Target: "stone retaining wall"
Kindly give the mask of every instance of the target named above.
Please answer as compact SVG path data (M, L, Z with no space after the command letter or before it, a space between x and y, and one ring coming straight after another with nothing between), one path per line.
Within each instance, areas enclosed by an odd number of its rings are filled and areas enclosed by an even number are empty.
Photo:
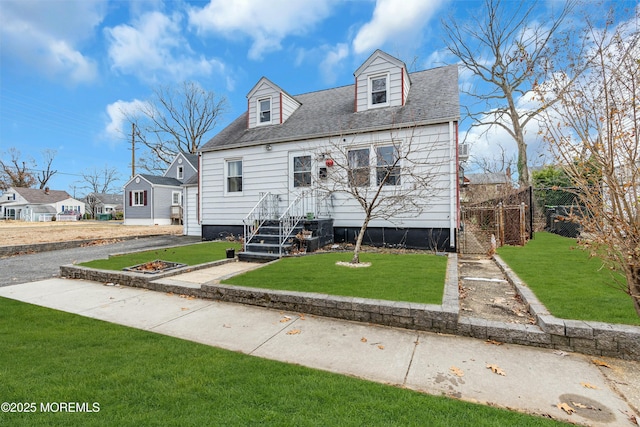
M491 321L485 319L459 317L459 305L457 255L449 254L443 301L442 305L424 304L335 296L313 293L294 292L242 287L212 283L203 285L199 288L184 287L169 277L231 260L224 260L219 262L173 270L164 274L151 276L142 273L112 272L75 266L61 266L61 276L103 282L108 282L223 301L253 305L269 308L410 329L452 334L502 342L580 352L586 354L608 356L640 361L640 327L558 319L550 315L544 307L498 256L494 258L538 320L538 325L528 325Z
M155 237L161 235L150 235L148 236L127 236L110 238L78 240L59 242L43 243L19 245L5 246L0 247L0 257L12 256L16 255L51 251L65 249L69 249L93 245L104 241L111 242L126 240L134 240L143 237Z
M526 305L530 313L536 317L538 327L548 336L549 346L560 350L573 351L589 354L616 357L625 359L640 360L640 327L628 325L610 324L592 321L578 321L557 318L550 314L546 308L533 293L499 256L495 255L494 260L514 287Z

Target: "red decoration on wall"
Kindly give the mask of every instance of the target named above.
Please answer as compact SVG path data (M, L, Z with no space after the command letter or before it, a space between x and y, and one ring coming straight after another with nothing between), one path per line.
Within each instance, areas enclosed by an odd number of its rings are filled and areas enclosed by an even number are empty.
M325 161L325 165L328 167L332 167L334 165L334 161L331 159L326 159Z

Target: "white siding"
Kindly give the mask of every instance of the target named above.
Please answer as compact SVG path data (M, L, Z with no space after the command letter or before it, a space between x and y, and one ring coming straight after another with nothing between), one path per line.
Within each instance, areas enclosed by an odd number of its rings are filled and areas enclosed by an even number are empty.
M403 80L404 88L403 86L404 94L404 102L405 104L408 97L411 84L410 83L410 79L406 69L402 69Z
M328 149L329 140L317 140L309 142L298 142L274 144L268 153L263 146L258 146L221 151L205 152L202 156L202 225L241 225L243 219L257 203L261 192L271 192L281 195L280 208L284 209L289 201L289 152L308 152L317 154ZM450 198L455 196L455 190L450 188L451 182L455 182L455 167L454 142L450 138L449 125L445 124L419 129L412 129L394 133L393 138L403 139L403 145L412 144L417 159L429 159L430 166L424 166L424 173L434 176L433 186L435 194L430 198L429 209L418 215L408 211L405 217L397 217L393 221L377 220L369 225L373 227L449 228L455 215ZM347 227L360 226L364 215L356 201L343 194L334 193L333 219L335 227ZM224 189L225 184L224 177L225 158L243 158L243 194L225 194ZM379 144L391 141L389 132L380 132L368 135L360 135L347 142L351 145L362 144ZM329 179L336 174L337 168L329 168ZM374 174L372 167L372 180L376 180Z
M271 124L279 123L280 118L279 115L280 103L279 96L279 92L265 82L256 87L252 95L249 99L248 106L249 110L248 127L251 128L258 126L258 100L266 98L271 99Z
M184 188L184 200L183 223L183 234L191 236L201 236L201 227L198 221L197 209L198 205L197 199L198 195L198 186L188 186Z
M281 93L282 97L282 122L286 121L289 117L301 104L285 93Z
M389 74L389 84L388 93L390 106L398 106L402 105L402 75L405 70L387 61L381 57L377 57L357 78L356 82L357 88L357 111L364 111L369 109L369 77L385 74ZM406 89L405 100L408 93L408 86Z

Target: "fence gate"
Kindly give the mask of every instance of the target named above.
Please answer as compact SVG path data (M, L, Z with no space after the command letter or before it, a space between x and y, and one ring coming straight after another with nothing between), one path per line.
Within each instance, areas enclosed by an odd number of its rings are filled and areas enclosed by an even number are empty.
M460 252L464 254L488 254L492 247L492 236L496 236L497 232L497 228L496 207L463 207L461 211L461 218L462 226L459 234Z
M524 245L530 236L530 227L529 222L530 211L528 206L524 203L506 206L500 203L496 206L482 206L462 207L461 212L461 218L463 226L459 234L460 252L464 254L488 254L497 247L504 245Z

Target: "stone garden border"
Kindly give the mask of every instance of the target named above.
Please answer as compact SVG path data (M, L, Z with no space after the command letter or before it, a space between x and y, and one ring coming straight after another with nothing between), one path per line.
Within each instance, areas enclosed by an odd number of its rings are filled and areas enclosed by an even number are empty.
M365 322L395 327L465 336L488 340L569 351L592 355L616 357L621 359L640 360L640 327L559 319L551 315L537 299L532 292L498 256L494 256L495 261L516 289L531 312L537 319L537 325L518 324L493 321L479 318L459 317L458 254L448 254L447 270L442 305L398 302L312 293L284 291L234 286L210 282L197 287L184 286L169 277L234 261L230 259L172 270L150 276L143 273L107 271L72 265L61 266L61 276L149 289L162 292L168 292L228 302L232 302L361 322Z

